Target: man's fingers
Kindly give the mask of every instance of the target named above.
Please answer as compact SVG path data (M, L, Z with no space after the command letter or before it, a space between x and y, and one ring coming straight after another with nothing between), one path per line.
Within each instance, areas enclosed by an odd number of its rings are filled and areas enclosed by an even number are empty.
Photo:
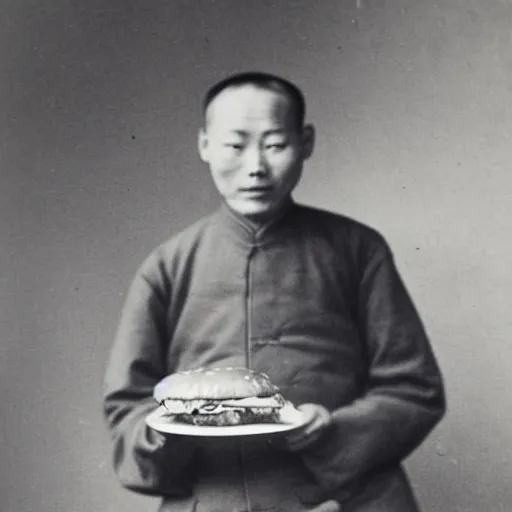
M301 429L295 432L293 432L289 435L289 439L301 439L311 435L318 430L322 429L322 428L328 424L320 418L315 418L314 421L306 425Z
M302 429L297 433L299 437L312 434L315 430L323 429L330 425L331 421L331 416L329 412L325 409L320 409L316 408L314 412L310 419L310 421L306 423Z
M318 421L321 421L325 423L329 423L331 419L331 415L329 411L324 407L313 404L304 404L297 407L303 414L305 418L305 422L306 426L311 423Z
M341 508L340 504L334 500L329 500L325 502L310 510L309 512L340 512Z
M301 449L313 443L321 437L324 432L326 424L323 421L319 420L311 424L306 428L302 431L291 434L287 437L286 442L289 449L293 451Z
M311 435L300 438L301 439L289 440L287 442L287 446L290 451L296 451L301 450L314 443L320 438L322 433L319 431L314 431Z
M297 408L303 413L304 423L302 427L295 431L288 434L284 439L284 446L291 451L297 451L302 449L317 441L331 422L331 415L329 411L321 405L315 404L302 404Z

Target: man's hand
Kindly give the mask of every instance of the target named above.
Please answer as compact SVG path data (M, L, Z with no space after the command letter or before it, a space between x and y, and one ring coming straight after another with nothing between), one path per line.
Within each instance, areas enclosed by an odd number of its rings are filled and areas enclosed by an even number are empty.
M308 447L320 438L331 424L332 419L331 414L326 408L318 404L307 403L297 407L303 414L305 421L304 425L299 429L287 435L284 439L284 447L291 451L298 451Z
M339 512L341 511L341 507L339 503L334 500L329 500L325 502L310 510L309 512Z

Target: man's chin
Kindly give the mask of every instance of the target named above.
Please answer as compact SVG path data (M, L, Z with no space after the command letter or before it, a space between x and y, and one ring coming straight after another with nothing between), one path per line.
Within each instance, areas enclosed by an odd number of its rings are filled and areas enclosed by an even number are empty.
M254 201L227 201L228 206L237 214L250 219L264 218L271 217L278 208L280 207L272 202Z

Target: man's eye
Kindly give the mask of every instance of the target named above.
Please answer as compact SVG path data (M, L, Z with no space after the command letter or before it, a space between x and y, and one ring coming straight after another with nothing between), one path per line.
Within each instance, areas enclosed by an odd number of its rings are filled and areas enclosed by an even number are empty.
M243 148L243 144L237 143L225 143L224 146L227 147L237 150L242 150Z
M287 144L285 143L274 143L272 144L267 144L266 147L267 149L276 150L283 150L286 148Z

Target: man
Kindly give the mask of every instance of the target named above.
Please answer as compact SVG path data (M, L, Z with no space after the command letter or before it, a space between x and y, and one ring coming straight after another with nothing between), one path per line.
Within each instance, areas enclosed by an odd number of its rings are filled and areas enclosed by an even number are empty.
M226 78L207 93L204 103L204 124L199 135L199 151L223 200L220 209L158 247L140 267L129 292L107 370L104 407L114 444L114 466L123 485L138 492L162 496L161 512L291 511L414 512L418 509L400 462L416 448L443 416L445 408L442 378L424 329L397 271L386 240L374 230L344 216L296 204L291 196L314 145L314 128L305 124L304 97L298 88L282 78L260 73L247 73ZM155 406L152 396L153 386L169 373L204 366L246 366L265 373L304 414L306 426L275 444L258 438L203 440L158 434L144 425L144 418Z

